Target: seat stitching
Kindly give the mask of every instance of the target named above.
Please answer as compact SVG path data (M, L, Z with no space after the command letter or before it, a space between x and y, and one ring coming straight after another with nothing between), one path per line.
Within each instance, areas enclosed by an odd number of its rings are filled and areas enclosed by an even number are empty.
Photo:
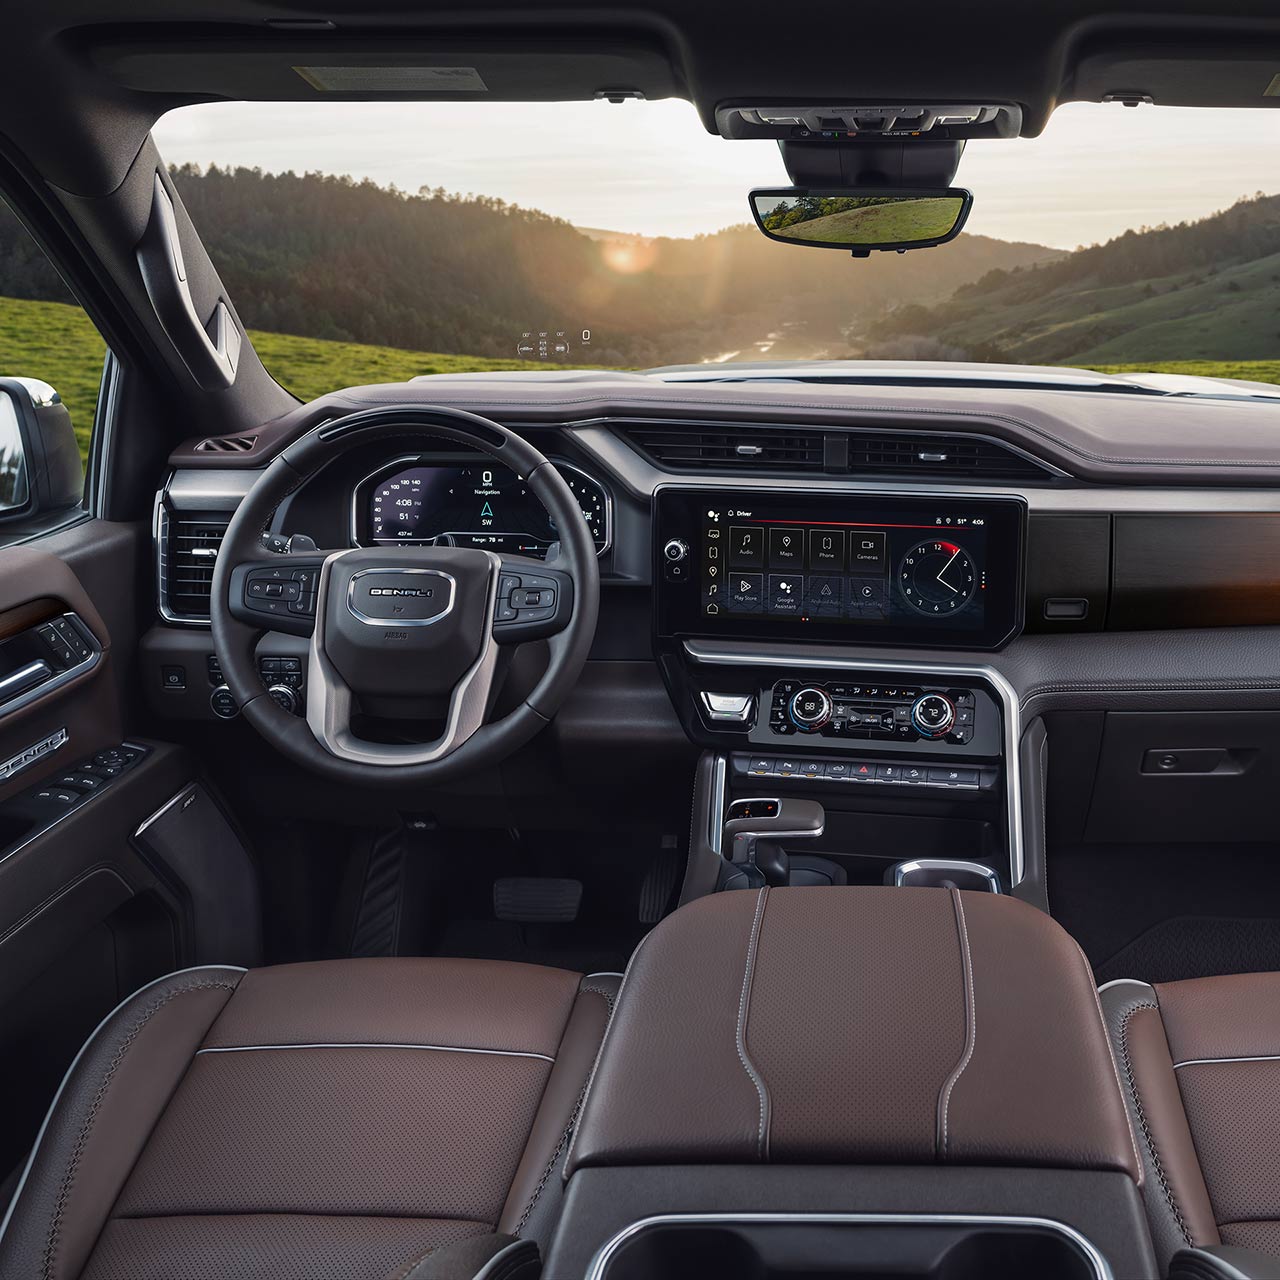
M1128 1044L1129 1022L1138 1012L1145 1009L1159 1012L1157 1003L1148 1001L1136 1004L1126 1011L1119 1028L1119 1038L1125 1073L1143 1135L1168 1206L1174 1217L1180 1232L1188 1246L1194 1247L1194 1242L1179 1209L1164 1170L1145 1112L1135 1079Z
M620 1002L635 969L638 956L645 945L657 930L655 929L644 935L629 960L617 993L617 1000ZM614 1033L616 1025L611 1018L595 1058L587 1083L588 1094L603 1061L610 1037ZM566 1157L566 1169L571 1161L574 1141L576 1141L577 1132L576 1129Z
M589 1080L583 1084L568 1121L533 1193L512 1234L519 1237L526 1225L539 1199L553 1172L561 1154L566 1150L573 1134L586 1096Z
M74 1146L56 1199L48 1237L42 1260L42 1274L47 1279L52 1276L52 1268L67 1202L90 1134L115 1074L129 1049L151 1019L177 996L203 990L223 989L234 993L237 984L214 981L205 981L191 985L175 988L149 1006L119 1045L101 1080Z
M460 1046L390 1042L339 1042L321 1042L212 1046L199 1049L196 1056L238 1053L314 1050L358 1049L363 1050L398 1050L449 1053L538 1060L554 1064L554 1056L530 1050L494 1049Z
M952 889L951 893L961 944L961 963L965 982L966 1002L966 1041L964 1053L944 1085L940 1100L941 1122L941 1155L945 1161L948 1152L949 1132L949 1104L954 1087L972 1059L976 1046L976 1001L974 987L972 959L966 921L961 896L958 890Z
M572 1138L586 1095L590 1080L589 1076L583 1083L576 1101L558 1142L512 1234L518 1237L527 1223L561 1155L567 1148ZM611 992L587 985L585 979L579 989L599 996L605 1000L607 1007L607 1022L611 1020L613 1009L613 1001Z
M748 943L736 1028L736 1050L741 1063L756 1089L759 1100L759 1120L757 1138L757 1159L767 1160L767 1138L769 1107L769 1096L763 1080L752 1063L746 1049L745 1037L751 987L757 953L759 933L768 892L766 887L760 890Z
M1095 1008L1097 1012L1117 1088L1123 1093L1119 1071L1112 1046L1106 1017L1098 990L1095 985L1095 976L1088 959L1080 945L1072 939L1077 954L1084 969L1089 988L1092 992ZM1124 1108L1126 1126L1139 1177L1142 1177L1143 1165L1138 1149L1137 1140L1129 1114L1128 1109Z
M443 1245L434 1245L411 1260L394 1275L390 1280L406 1280L419 1265L441 1249Z

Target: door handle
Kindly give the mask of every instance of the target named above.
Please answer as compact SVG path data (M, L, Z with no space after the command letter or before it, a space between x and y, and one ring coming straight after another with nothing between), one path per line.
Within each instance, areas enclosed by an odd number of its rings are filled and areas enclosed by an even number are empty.
M4 704L35 688L51 678L53 674L52 669L48 663L42 659L29 662L0 679L0 711Z

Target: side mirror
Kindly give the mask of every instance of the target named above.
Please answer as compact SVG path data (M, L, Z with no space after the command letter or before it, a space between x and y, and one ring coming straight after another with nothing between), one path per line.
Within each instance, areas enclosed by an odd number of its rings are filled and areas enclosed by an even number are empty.
M865 257L873 251L897 251L930 247L950 241L961 232L972 206L972 193L961 188L912 189L888 189L872 187L821 190L796 188L756 189L749 194L752 213L761 231L772 240L804 246L841 249Z
M30 378L0 377L0 521L74 507L82 501L84 490L84 469L70 414L57 392L46 383Z

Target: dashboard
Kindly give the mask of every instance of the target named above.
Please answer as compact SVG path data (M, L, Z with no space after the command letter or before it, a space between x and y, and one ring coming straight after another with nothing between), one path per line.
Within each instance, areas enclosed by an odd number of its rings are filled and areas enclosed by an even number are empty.
M354 486L351 499L351 541L354 546L441 545L476 548L542 558L559 536L553 521L522 477L493 460L475 455L450 456L413 453L383 463ZM554 465L578 500L599 556L609 548L612 531L612 503L608 492L599 481L571 463L556 459Z

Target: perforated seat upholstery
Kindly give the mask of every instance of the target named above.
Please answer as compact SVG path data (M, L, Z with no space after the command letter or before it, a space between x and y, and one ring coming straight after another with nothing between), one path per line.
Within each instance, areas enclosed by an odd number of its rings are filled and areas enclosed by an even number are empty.
M1158 1256L1164 1266L1178 1250L1193 1247L1249 1249L1280 1259L1280 973L1261 973L1198 979L1157 985L1134 981L1110 982L1100 993L1146 1170L1144 1196Z
M431 959L368 959L260 969L201 968L172 975L136 993L99 1028L68 1075L13 1203L0 1246L0 1275L9 1280L380 1280L409 1275L420 1259L494 1232L544 1241L558 1210L562 1153L612 1007L615 979L518 964Z

